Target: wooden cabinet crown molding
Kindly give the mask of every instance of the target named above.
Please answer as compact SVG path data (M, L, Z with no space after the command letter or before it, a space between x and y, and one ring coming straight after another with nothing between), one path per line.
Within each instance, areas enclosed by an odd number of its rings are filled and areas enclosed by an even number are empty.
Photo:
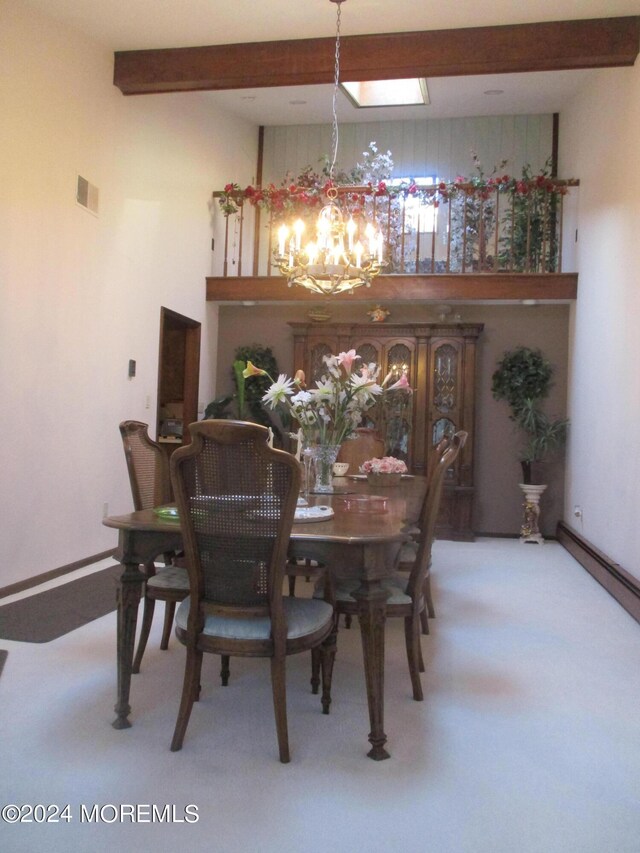
M292 328L294 336L322 337L326 332L361 338L369 336L374 338L405 337L427 338L435 336L444 337L450 334L467 337L478 337L484 327L484 323L435 323L427 322L405 323L323 323L300 321L291 321L287 324Z

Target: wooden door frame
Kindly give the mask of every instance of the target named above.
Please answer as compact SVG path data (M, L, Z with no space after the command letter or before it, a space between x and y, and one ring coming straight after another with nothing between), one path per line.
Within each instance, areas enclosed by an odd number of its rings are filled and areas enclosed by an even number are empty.
M158 434L160 419L161 395L163 364L163 348L165 331L170 325L173 329L177 326L183 330L185 335L185 354L183 396L183 444L188 444L191 440L188 425L198 420L199 373L201 336L201 323L163 306L160 310L160 319L157 396L156 423L156 434Z

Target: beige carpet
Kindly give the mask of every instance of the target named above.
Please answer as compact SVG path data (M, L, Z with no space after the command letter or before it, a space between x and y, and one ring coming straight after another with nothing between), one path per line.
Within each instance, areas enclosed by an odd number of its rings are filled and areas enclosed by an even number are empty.
M425 702L412 701L400 620L388 620L385 719L392 759L377 764L366 758L368 718L358 629L340 632L331 715L322 716L318 697L309 693L309 655L293 656L288 663L288 705L292 763L279 765L267 662L234 658L229 688L219 687L219 660L205 656L202 699L195 707L182 752L170 753L169 746L177 713L184 666L184 649L173 639L167 652L158 650L162 619L156 618L140 675L132 678L132 729L114 731L116 614L111 613L44 645L3 641L10 653L0 683L0 802L71 804L70 823L0 825L0 849L16 853L76 853L129 850L153 853L182 849L206 853L406 853L638 853L640 833L640 666L640 626L558 545L524 546L512 541L481 540L476 543L435 543L433 581L437 612L430 637L423 638ZM174 805L177 820L189 803L198 807L198 823L134 823L125 815L115 821L81 822L81 806Z

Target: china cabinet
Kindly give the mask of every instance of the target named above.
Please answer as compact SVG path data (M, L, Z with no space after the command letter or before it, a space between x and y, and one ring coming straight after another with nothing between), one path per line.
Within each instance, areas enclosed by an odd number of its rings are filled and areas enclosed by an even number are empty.
M416 323L412 324L320 324L292 322L295 368L303 367L308 383L313 383L324 371L323 356L354 348L364 363L374 362L382 366L381 377L390 372L399 378L404 372L414 392L408 402L387 399L385 412L379 405L367 412L365 425L381 427L383 423L391 454L404 459L414 474L427 474L432 450L444 435L465 429L469 434L469 441L448 473L437 528L438 537L462 540L473 540L472 515L474 489L473 474L476 351L483 324Z

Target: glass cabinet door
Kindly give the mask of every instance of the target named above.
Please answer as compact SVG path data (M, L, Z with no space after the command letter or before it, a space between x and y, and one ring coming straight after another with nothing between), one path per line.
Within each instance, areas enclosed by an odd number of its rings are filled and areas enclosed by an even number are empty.
M330 356L336 353L336 347L334 341L328 339L311 341L308 350L308 362L306 366L306 378L308 386L314 386L316 382L326 373L327 369L324 359L325 356Z
M384 435L386 446L386 454L401 459L411 466L412 448L413 395L401 390L387 392L385 396L385 414ZM414 344L403 341L391 342L386 346L382 378L390 374L389 386L405 376L410 385L415 384Z
M446 436L452 436L460 429L462 400L461 365L462 360L459 342L452 340L441 340L432 344L431 361L432 369L431 373L432 381L430 390L431 402L431 422L428 439L432 449ZM457 465L447 473L447 480L456 479Z

